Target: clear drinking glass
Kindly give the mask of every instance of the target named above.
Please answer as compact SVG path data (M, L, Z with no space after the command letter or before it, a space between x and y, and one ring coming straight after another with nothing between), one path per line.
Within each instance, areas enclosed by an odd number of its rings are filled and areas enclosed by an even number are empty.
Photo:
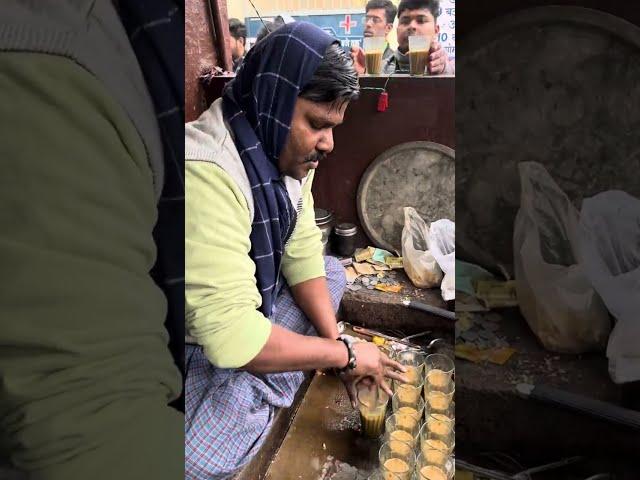
M454 375L455 369L454 362L448 356L441 354L431 354L426 357L425 362L425 393L430 390L442 390L447 388L450 383L454 383Z
M396 391L392 398L392 408L394 413L398 413L413 414L419 421L423 418L425 406L424 400L420 395L420 391L418 388L418 398L415 402L413 398L406 398L407 396L404 388L399 391Z
M446 387L438 390L425 390L425 407L427 415L434 413L450 414L455 392L455 386L453 382L449 382Z
M363 434L370 438L377 438L383 433L386 409L389 399L388 395L376 385L366 385L360 382L357 388L357 397Z
M420 430L419 439L421 451L425 452L425 449L435 449L443 451L448 454L452 454L455 447L455 426L451 420L440 414L435 414L428 417L427 420Z
M417 410L420 404L420 400L422 399L423 385L422 383L415 385L407 383L406 384L398 383L395 390L394 396L397 396L398 401L402 403L403 406L408 406L412 407Z
M444 455L444 459L440 456L434 456L433 459L425 457L421 452L416 459L416 476L417 480L452 480L455 476L455 466L453 458L450 456Z
M385 441L401 441L411 446L411 448L415 448L420 430L421 424L420 420L415 418L412 414L394 413L387 418L385 422Z
M418 352L413 350L405 350L396 353L393 359L407 368L407 372L401 374L407 379L407 384L420 385L424 383L424 372L425 356ZM402 382L394 381L395 387L402 384Z
M380 470L385 480L387 479L386 475L391 474L395 474L401 480L410 480L415 467L415 454L413 449L395 449L387 442L381 446L379 452Z
M415 36L409 36L410 75L424 75L428 64L429 52L431 41L430 37L414 35Z
M363 42L363 48L365 56L366 73L372 75L379 75L382 70L383 56L386 45L385 37L364 37Z

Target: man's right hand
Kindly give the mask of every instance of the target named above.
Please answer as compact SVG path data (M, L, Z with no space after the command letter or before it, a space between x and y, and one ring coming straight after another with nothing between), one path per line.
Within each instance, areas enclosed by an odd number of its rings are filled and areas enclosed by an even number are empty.
M341 375L351 402L354 407L357 405L356 392L356 384L364 378L370 379L382 389L390 396L394 395L385 379L397 380L404 383L408 380L400 374L406 372L406 368L383 353L372 343L366 342L359 342L354 344L353 348L356 359L356 368Z
M365 58L364 50L361 48L354 45L351 49L351 57L354 63L354 67L359 75L363 75L366 69Z

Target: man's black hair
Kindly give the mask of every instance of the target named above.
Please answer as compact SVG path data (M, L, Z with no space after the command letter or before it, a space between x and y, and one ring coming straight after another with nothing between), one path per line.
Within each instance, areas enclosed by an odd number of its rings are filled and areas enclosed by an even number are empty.
M245 26L239 19L235 18L231 18L229 21L229 29L230 35L236 39L242 38L246 41L247 34L247 30Z
M386 17L387 24L393 24L397 13L397 7L389 0L369 0L365 8L365 13L372 9L384 9Z
M358 76L351 57L335 42L328 47L323 58L310 81L301 90L299 97L318 103L331 103L337 108L352 100L357 99L359 92Z
M408 10L427 9L433 16L437 20L440 10L439 0L401 0L399 5L397 14L399 18L403 11Z

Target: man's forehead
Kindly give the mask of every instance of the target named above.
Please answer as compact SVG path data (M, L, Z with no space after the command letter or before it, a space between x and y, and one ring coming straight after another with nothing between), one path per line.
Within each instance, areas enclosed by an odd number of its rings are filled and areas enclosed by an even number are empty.
M344 115L348 102L337 104L334 102L319 102L305 101L302 106L309 114L317 118L321 118L332 122L341 121Z
M426 8L422 8L420 9L408 10L404 10L400 16L398 17L401 18L408 17L415 18L413 17L427 16L431 18L433 18L433 16L430 11Z
M386 15L385 10L381 8L380 9L376 8L374 9L370 9L366 11L366 15L369 16L375 16L380 18L384 18Z

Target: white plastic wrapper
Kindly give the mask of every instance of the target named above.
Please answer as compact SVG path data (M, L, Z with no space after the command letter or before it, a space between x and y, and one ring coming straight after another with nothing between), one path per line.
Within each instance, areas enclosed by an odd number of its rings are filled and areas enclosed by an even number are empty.
M434 257L444 274L441 286L442 296L445 301L455 300L455 223L447 219L442 219L435 222L431 223L429 233L429 246Z
M442 280L443 273L429 248L429 229L424 221L412 207L404 207L405 222L402 233L402 252L404 269L412 283L419 288L433 288L439 286Z
M640 200L620 191L608 191L583 201L581 215L581 242L582 256L585 260L585 269L590 281L616 320L616 324L610 336L607 348L610 375L615 383L624 383L640 380Z
M566 353L581 353L604 349L610 332L610 317L602 300L593 287L587 275L579 246L580 240L579 213L553 180L542 165L534 162L524 162L519 165L521 184L521 204L515 221L514 236L514 261L516 288L519 306L522 313L533 332L548 350Z

